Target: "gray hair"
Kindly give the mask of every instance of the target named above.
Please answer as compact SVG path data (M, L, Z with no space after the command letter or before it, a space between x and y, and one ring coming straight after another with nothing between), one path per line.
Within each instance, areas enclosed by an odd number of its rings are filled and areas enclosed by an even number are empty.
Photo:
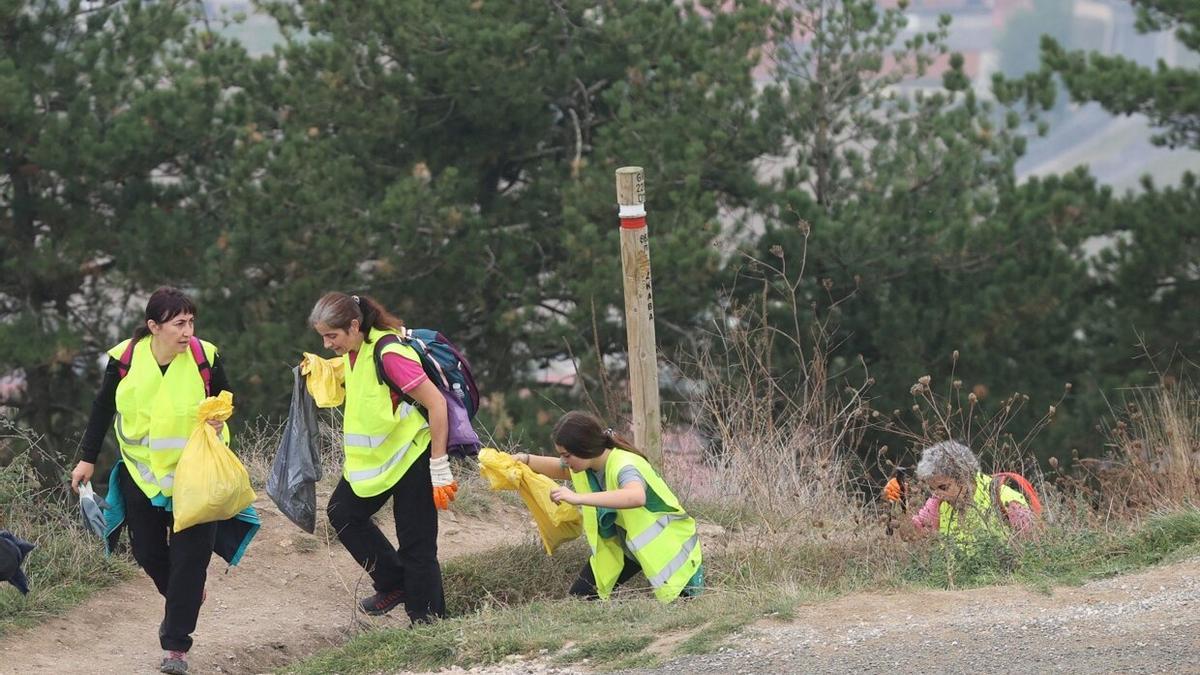
M969 484L975 480L976 474L980 472L980 463L977 457L967 446L955 441L944 441L924 449L916 469L917 480L926 480L935 475L944 475Z
M359 304L359 296L353 296L338 292L329 292L322 296L317 302L310 313L309 324L314 327L320 324L337 329L348 330L353 319L363 323L364 316ZM364 332L367 327L363 326Z

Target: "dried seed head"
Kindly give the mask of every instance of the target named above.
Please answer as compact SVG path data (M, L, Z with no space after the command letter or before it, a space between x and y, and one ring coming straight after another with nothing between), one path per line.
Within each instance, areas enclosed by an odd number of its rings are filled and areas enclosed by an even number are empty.
M927 386L931 383L931 378L929 375L925 375L920 377L918 381L921 385Z
M777 244L773 244L769 249L771 254L776 257L782 259L784 256L784 252L783 247Z
M958 389L962 388L962 381L959 379L955 379L952 383L953 388Z
M920 409L919 405L915 404L912 407L912 411L916 413L919 413Z
M1056 406L1050 404L1048 413L1051 417L1055 414L1056 410Z
M886 455L889 449L887 445L881 445L878 451L878 455L882 457Z
M915 396L922 392L924 388L920 383L913 385L910 389L910 394Z
M969 402L972 404L976 404L978 400L976 393L972 392L971 392L968 397Z
M1073 386L1070 382L1064 384L1064 390L1068 392L1071 391Z
M956 363L959 358L959 354L960 356L959 350L955 349L952 353L952 361Z
M1059 462L1056 457L1049 457L1049 464L1053 470L1059 468Z

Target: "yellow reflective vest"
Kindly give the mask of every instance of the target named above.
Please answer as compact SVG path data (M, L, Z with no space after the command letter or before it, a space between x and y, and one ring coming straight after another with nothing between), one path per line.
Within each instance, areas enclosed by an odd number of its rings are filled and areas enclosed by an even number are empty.
M158 495L172 496L175 467L190 435L197 425L196 415L199 404L206 398L204 382L191 350L186 350L174 357L164 374L151 351L151 335L139 340L132 352L128 371L118 384L115 397L116 413L114 426L122 456L136 485L151 499ZM108 354L114 359L121 359L131 340L126 340L109 350ZM211 364L217 355L217 346L201 340L207 360ZM230 442L229 425L225 424L221 435L226 444Z
M644 479L649 503L651 492L669 509L665 512L653 512L644 507L615 509L615 524L625 531L625 546L638 562L660 601L666 603L677 598L700 567L702 560L695 520L684 511L675 495L644 458L634 453L619 449L611 449L604 470L604 491L619 490L618 477L621 469L628 465L634 466ZM590 561L599 597L608 599L624 566L624 549L617 537L600 537L597 507L582 506L585 533L592 551ZM570 472L575 492L582 494L593 493L586 472Z
M975 479L976 485L971 506L960 513L946 499L939 504L939 532L944 535L953 535L961 543L967 543L973 540L978 528L991 529L998 523L1001 516L993 503L991 486L993 478L983 473L977 473ZM1018 491L1003 484L1000 488L1000 498L1005 505L1015 501L1028 507L1027 499Z
M357 496L366 498L378 495L394 486L430 444L430 433L426 419L419 410L407 402L402 402L393 410L391 391L387 385L381 382L375 368L374 351L380 337L392 332L372 329L360 348L352 366L348 354L343 356L346 391L343 425L345 458L343 476ZM414 349L404 344L393 343L384 347L384 353L395 353L418 362L419 358Z

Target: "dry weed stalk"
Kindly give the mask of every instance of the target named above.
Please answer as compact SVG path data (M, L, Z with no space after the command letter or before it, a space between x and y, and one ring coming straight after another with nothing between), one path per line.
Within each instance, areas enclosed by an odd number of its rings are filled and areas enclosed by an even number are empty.
M749 509L770 529L819 526L822 519L860 518L862 510L854 494L857 459L854 450L861 441L869 409L863 394L872 382L863 368L860 384L834 387L845 375L829 373L830 313L817 313L816 304L802 305L804 295L821 291L803 286L803 261L796 277L789 277L783 250L774 248L777 264L751 258L747 274L762 286L755 303L744 305L732 303L714 319L713 325L680 364L679 369L701 384L690 402L699 432L709 441L708 462L715 467L711 479L713 492L720 500ZM799 365L789 372L775 364L780 352L788 355L786 362ZM829 297L831 308L842 301ZM823 293L830 293L830 284L823 285ZM777 326L773 316L784 316Z
M1113 512L1139 512L1200 503L1200 401L1194 388L1186 383L1174 383L1165 379L1154 387L1131 390L1122 409L1112 411L1116 420L1106 425L1108 456L1102 459L1084 459L1079 462L1085 476L1103 492L1110 493L1102 506Z

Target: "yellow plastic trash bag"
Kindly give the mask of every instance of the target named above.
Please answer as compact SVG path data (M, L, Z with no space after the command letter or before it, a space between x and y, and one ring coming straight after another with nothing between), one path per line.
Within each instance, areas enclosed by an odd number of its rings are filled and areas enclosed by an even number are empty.
M577 507L563 502L556 505L549 497L550 491L559 485L555 481L534 471L528 466L516 460L510 455L492 448L484 448L479 451L480 474L488 480L493 490L516 490L526 505L534 519L547 553L552 554L559 545L576 538L582 533L582 517Z
M344 362L342 358L325 359L310 353L304 353L301 365L301 374L306 376L306 386L316 405L321 408L328 408L340 406L343 402L345 397L344 374Z
M230 519L250 505L255 499L248 474L242 463L222 441L207 420L228 420L233 410L231 393L223 390L219 396L206 398L199 406L197 414L198 425L189 438L175 469L173 500L174 532L179 532L194 525Z

